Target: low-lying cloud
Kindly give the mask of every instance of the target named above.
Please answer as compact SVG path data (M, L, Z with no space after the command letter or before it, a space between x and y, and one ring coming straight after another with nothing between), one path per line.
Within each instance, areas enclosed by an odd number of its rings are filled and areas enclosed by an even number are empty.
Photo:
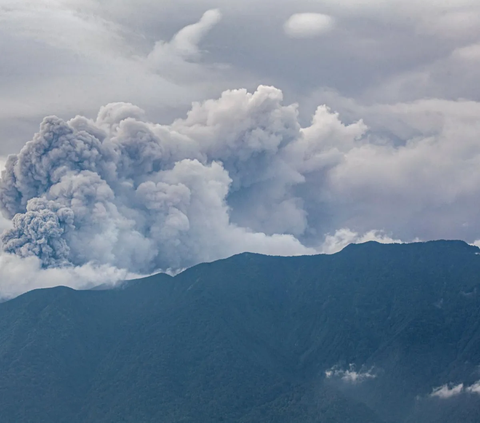
M13 254L8 254L2 253L0 257L0 300L10 299L28 291L39 288L47 288L59 286L65 286L77 289L87 289L96 287L100 285L108 287L112 287L128 279L136 278L136 275L124 270L107 265L97 265L93 263L88 263L82 266L44 269L43 264L39 258L35 256L31 256L23 258Z
M433 398L446 399L454 398L463 394L476 394L480 395L480 381L468 386L462 383L456 385L452 384L446 384L439 387L433 389L432 393L429 396Z
M355 365L350 364L347 370L335 366L325 372L326 379L337 379L350 384L358 384L371 379L375 379L377 376L372 368L368 370L362 371L357 371Z

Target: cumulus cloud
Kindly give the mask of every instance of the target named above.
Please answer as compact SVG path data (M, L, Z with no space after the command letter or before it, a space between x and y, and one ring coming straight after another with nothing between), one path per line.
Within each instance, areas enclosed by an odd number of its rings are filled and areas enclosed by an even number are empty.
M322 100L335 104L347 120L362 118L368 129L365 139L369 141L353 149L343 156L345 160L330 174L333 187L329 202L334 210L345 213L342 226L364 233L373 228L383 229L391 237L404 240L449 238L462 239L472 242L479 238L476 234L478 217L479 195L475 187L478 180L477 162L479 153L477 140L478 126L477 117L480 103L464 100L425 99L412 102L363 106L350 99L339 99L332 96Z
M350 364L348 369L344 370L339 368L335 366L325 372L326 379L338 379L344 382L352 384L358 384L370 379L374 379L378 376L374 372L373 368L365 371L356 371L356 365Z
M292 15L285 23L284 26L285 33L292 38L312 38L326 33L332 30L335 25L335 21L331 16L318 13L300 13Z

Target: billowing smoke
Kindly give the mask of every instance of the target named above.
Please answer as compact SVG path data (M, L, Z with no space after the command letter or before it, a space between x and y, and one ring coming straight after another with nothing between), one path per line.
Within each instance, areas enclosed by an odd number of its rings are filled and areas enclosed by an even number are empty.
M253 95L243 90L225 92L220 99L194 105L187 118L166 126L148 122L143 111L131 104L117 103L102 108L95 121L78 116L67 122L55 117L45 117L38 134L19 153L8 158L0 187L0 202L4 215L12 220L13 227L2 235L4 251L23 257L37 256L45 267L80 266L88 263L109 264L144 274L158 269L179 268L248 250L271 254L307 254L315 252L315 246L306 246L297 238L309 227L302 198L294 194L294 187L304 182L306 173L329 166L334 158L321 159L316 152L324 138L334 137L343 144L354 143L366 128L360 123L345 127L324 109L316 117L335 121L328 134L315 135L317 122L303 132L298 123L296 106L283 106L281 90L261 86ZM251 217L232 221L233 207Z
M433 104L444 119L439 127L428 126L426 135L417 135L403 143L382 138L370 132L362 120L346 125L326 106L319 106L308 128L300 126L297 105L284 105L282 91L261 85L253 94L243 90L225 91L219 99L194 104L187 116L168 125L157 124L148 120L144 111L132 104L116 103L103 107L95 120L78 116L66 122L56 117L45 117L38 133L16 155L8 157L0 184L0 205L11 226L2 235L4 252L22 258L36 258L44 268L75 268L83 266L109 266L140 274L169 269L178 269L245 251L279 255L295 255L337 251L348 243L375 240L394 242L445 237L479 239L478 213L480 154L474 116L442 109L442 104ZM408 107L422 111L427 105L417 104ZM401 117L404 109L398 106L398 113Z

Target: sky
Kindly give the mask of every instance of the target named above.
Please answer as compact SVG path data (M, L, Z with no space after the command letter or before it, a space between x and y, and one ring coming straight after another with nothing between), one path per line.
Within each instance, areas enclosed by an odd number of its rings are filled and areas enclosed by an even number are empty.
M33 288L62 284L80 288L162 270L175 272L195 264L246 251L284 255L334 253L352 241L408 242L435 239L461 239L473 244L480 239L480 85L480 3L475 0L227 0L102 0L0 0L0 165L5 168L0 185L0 199L3 252L0 256L0 296L13 296Z

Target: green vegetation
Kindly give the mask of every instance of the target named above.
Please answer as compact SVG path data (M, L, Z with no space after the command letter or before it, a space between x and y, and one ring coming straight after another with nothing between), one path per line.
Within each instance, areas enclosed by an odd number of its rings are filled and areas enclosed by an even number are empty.
M480 395L466 393L451 399L429 398L433 388L449 383L470 385L480 378L480 251L462 242L440 241L405 245L382 245L375 243L352 245L336 255L285 258L246 254L189 269L174 278L162 274L129 283L116 290L75 291L65 288L34 291L0 305L0 414L2 422L67 423L227 422L258 423L455 423L480 421ZM353 384L338 377L326 378L324 372L335 367L346 371L351 363L359 373L369 370L376 376Z

